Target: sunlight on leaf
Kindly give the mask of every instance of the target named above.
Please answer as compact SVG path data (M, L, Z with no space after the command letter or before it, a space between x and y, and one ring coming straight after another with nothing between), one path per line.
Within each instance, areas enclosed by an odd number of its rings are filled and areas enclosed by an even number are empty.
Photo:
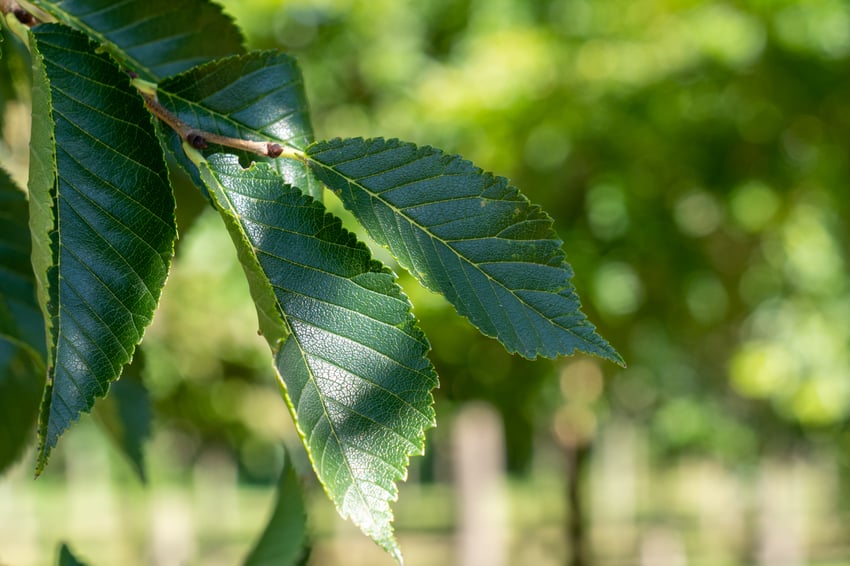
M241 256L255 254L245 270L254 277L257 265L272 287L278 310L291 335L281 346L273 344L276 366L292 413L317 476L342 516L352 521L400 562L401 553L392 531L393 516L389 503L397 498L397 481L406 478L409 456L424 452L424 429L435 425L431 391L437 384L436 374L426 356L429 345L411 313L411 305L387 268L371 258L370 252L315 200L286 185L268 164L261 163L242 170L235 156L215 155L200 170L231 231Z
M485 335L498 338L508 351L532 358L539 356L554 357L582 351L622 364L622 358L597 334L580 309L580 304L570 281L572 273L548 215L508 184L507 180L484 172L457 156L447 155L437 149L391 140L340 139L313 145L307 151L314 173L339 196L377 242L383 245L426 287L442 294Z
M39 472L63 431L107 391L109 383L119 376L150 322L168 272L176 233L173 199L163 156L155 137L151 120L141 101L114 63L83 35L59 24L40 25L31 33L34 58L34 113L30 189L34 249L33 264L39 286L39 300L49 324L47 392L41 409Z
M33 4L43 9L65 24L80 30L112 47L110 51L115 58L145 79L155 81L178 73L215 58L243 52L241 33L228 16L224 15L218 5L202 0L147 0L143 2L116 2L112 0L61 0L57 1L33 0Z

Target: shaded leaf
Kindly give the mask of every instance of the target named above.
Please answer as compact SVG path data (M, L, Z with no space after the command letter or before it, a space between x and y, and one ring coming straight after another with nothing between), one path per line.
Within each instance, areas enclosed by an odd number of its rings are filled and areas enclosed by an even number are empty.
M278 482L275 505L263 532L245 560L245 566L295 566L305 552L306 532L306 511L301 486L296 475L289 454L285 451L285 463Z
M44 359L45 343L43 319L36 300L35 282L30 261L30 241L27 204L24 193L17 188L4 170L0 169L0 473L16 461L25 447L35 437L30 435L34 430L45 379Z
M38 357L44 358L46 354L44 326L43 318L37 302L35 282L31 261L31 241L28 223L29 212L26 196L14 183L10 177L4 170L0 168L0 332L22 342L34 351Z
M159 101L192 127L220 135L258 141L273 141L302 151L314 140L302 75L297 63L292 57L277 51L261 51L215 61L192 69L173 78L163 81L157 89ZM322 188L302 162L285 159L274 159L273 163L287 183L320 200ZM169 145L178 157L183 156L180 137L172 131L168 131ZM252 154L248 159L256 161L265 159ZM207 153L211 154L218 150L212 146Z
M397 260L428 288L442 294L485 335L498 338L508 351L528 357L568 355L581 350L622 364L622 359L585 318L571 282L572 273L553 228L551 218L501 178L484 172L457 156L447 155L437 149L391 140L349 139L318 143L307 150L316 176L337 194L377 242L387 247Z
M150 117L140 98L107 55L96 53L96 46L80 33L55 23L36 27L33 32L34 80L30 183L33 264L39 287L39 301L48 322L47 389L41 410L39 472L62 432L108 390L108 384L119 376L151 320L168 271L176 233L173 201L164 159L156 139Z
M59 551L58 566L85 566L85 564L75 557L66 543L61 543Z
M39 403L41 399L44 385L44 365L30 348L6 335L0 334L0 472L4 471L21 457L24 450L35 438L35 427Z
M144 365L144 349L138 349L131 363L123 371L120 379L111 384L109 395L94 407L93 413L104 430L121 452L126 456L142 482L146 482L145 464L143 447L145 441L150 437L153 416L150 397L141 377Z
M33 0L33 4L51 14L61 22L85 32L94 40L113 46L110 50L117 60L144 79L155 81L179 73L199 64L221 57L244 52L241 34L230 18L222 12L220 6L204 0L147 0L143 1L87 0Z
M282 345L273 345L276 366L289 405L317 476L342 516L350 519L400 562L401 554L391 528L392 514L389 503L397 498L397 481L406 477L409 456L424 451L424 430L434 425L431 390L437 383L435 372L427 358L428 342L415 323L409 303L387 268L371 258L370 251L316 201L285 185L268 164L257 164L243 171L234 156L214 155L200 170L228 225L238 227L243 237L235 239L238 248L249 246L273 291L277 307L291 335Z

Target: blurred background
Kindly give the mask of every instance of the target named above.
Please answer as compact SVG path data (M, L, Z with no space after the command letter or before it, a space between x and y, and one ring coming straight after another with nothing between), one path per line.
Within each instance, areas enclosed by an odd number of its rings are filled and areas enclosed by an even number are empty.
M507 355L497 342L482 337L441 300L404 275L400 278L430 339L441 385L435 396L439 427L429 432L427 456L414 459L396 507L396 527L408 564L790 565L850 565L850 289L848 285L850 106L850 4L842 0L697 1L693 0L302 0L228 0L224 3L254 48L282 48L300 59L318 138L384 136L439 147L506 177L555 218L586 314L629 363L627 370L589 358L529 361ZM32 482L32 456L0 480L0 564L51 564L64 539L90 564L234 564L244 555L269 512L285 444L305 476L314 549L309 564L392 564L376 546L339 518L316 486L275 383L243 275L219 219L190 187L179 189L181 241L159 312L144 341L142 376L154 408L152 439L146 444L147 488L89 417L64 437L42 479ZM23 90L0 84L5 103L3 159L25 181L29 112ZM344 216L330 194L326 205Z

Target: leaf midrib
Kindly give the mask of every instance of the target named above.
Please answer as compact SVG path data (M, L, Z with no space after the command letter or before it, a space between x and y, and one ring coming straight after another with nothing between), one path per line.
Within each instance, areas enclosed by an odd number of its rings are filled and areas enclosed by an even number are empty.
M300 339L299 335L290 323L286 323L292 332L289 339L295 341L302 363L309 376L308 380L315 392L322 411L323 418L329 424L328 428L335 443L343 454L344 465L350 479L348 491L353 489L360 502L359 508L366 509L371 519L370 529L383 524L384 516L376 514L373 510L365 494L359 485L360 481L356 475L346 452L343 448L345 446L337 432L330 415L326 401L319 386L317 377L308 360L311 354L306 350ZM233 216L237 221L245 241L251 245L251 252L255 255L255 259L259 263L256 253L258 249L248 237L239 215L227 191L215 175L214 175L222 190L220 192L223 196L228 208L227 212ZM280 314L285 319L289 317L280 309ZM309 437L311 439L316 429L315 426ZM328 451L324 449L323 458L327 456ZM299 400L299 404L304 397L303 391ZM392 483L395 487L395 478ZM309 443L309 439L307 445L309 451ZM280 304L278 299L278 309ZM390 463L390 467L395 468Z
M222 190L229 212L237 219L243 236L246 242L250 243L252 252L259 264L259 253L299 267L314 270L325 275L347 281L351 281L351 279L310 266L298 263L272 254L256 246L248 234L243 223L243 218L236 209L227 190ZM364 317L390 329L398 329L394 325L352 309L345 305L341 305L276 285L269 281L272 288L289 294L301 296L314 301L339 308ZM363 376L357 375L344 368L327 358L316 355L314 357L321 359L336 367L354 375L394 397L430 421L429 415L423 413L416 407L393 392ZM392 362L396 365L422 377L427 377L420 370L403 364L381 351L357 341L352 337L340 335L347 339L351 340L359 345ZM317 325L310 321L282 312L284 319L293 319L326 332L337 334L335 331ZM412 339L418 344L423 345L421 341L406 333L402 333ZM386 297L402 304L401 300L395 297L384 295ZM303 237L310 237L302 233L292 232ZM299 340L299 350L305 352ZM275 296L279 308L281 302ZM274 201L264 201L270 203ZM267 226L261 223L257 224Z
M333 437L336 444L340 449L343 454L343 458L348 475L351 479L348 490L353 489L361 503L360 508L367 509L372 521L372 526L381 524L381 518L374 513L363 490L359 486L359 481L354 473L353 468L345 450L342 449L344 445L337 433L336 427L334 427L325 399L321 393L321 389L318 384L317 378L311 366L308 362L308 353L304 348L297 334L293 329L291 339L295 340L304 365L309 375L309 380L317 394L324 418L329 424L330 433ZM323 458L327 457L328 451L326 448L323 453ZM310 435L311 440L316 428L314 428ZM301 397L303 400L303 392Z
M447 240L434 234L426 227L415 221L401 209L383 198L380 193L372 191L358 180L343 173L336 168L342 161L332 166L320 162L308 154L308 159L313 163L332 173L340 176L352 185L358 188L374 199L382 203L394 212L396 216L402 218L415 228L425 234L431 239L440 243L450 250L461 260L466 264L472 267L483 275L492 283L496 284L541 319L553 327L564 330L574 336L581 342L586 342L586 338L580 335L571 328L557 323L552 319L546 316L538 309L517 295L513 290L508 288L500 281L478 267L476 263L457 251L450 243L454 241L467 241L462 239L452 240ZM443 175L422 178L419 181L441 177ZM398 166L384 170L385 173L402 166ZM345 162L357 161L363 157L346 160ZM417 161L429 157L426 155L417 159ZM393 148L388 148L382 151L389 151ZM531 324L532 329L537 325ZM408 165L414 161L403 164ZM378 155L375 153L368 156ZM372 174L377 175L383 172ZM486 308L483 312L488 312Z

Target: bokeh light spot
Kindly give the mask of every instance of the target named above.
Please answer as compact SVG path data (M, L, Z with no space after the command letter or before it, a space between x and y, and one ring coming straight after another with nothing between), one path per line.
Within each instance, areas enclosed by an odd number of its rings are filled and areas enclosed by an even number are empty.
M602 265L597 272L594 280L593 297L596 308L605 315L620 316L631 314L638 309L644 298L644 291L643 286L637 273L629 264L622 262L611 262Z
M605 240L611 240L624 235L629 227L629 217L624 193L621 187L606 183L594 186L587 192L586 203L587 216L592 231L596 237Z
M714 196L704 191L693 191L680 198L674 207L674 216L678 226L683 233L693 237L700 237L705 236L715 231L723 219L723 213Z
M779 208L780 202L779 198L769 186L759 181L750 181L736 188L730 198L730 206L733 218L740 226L749 232L755 233L764 230L774 218Z

